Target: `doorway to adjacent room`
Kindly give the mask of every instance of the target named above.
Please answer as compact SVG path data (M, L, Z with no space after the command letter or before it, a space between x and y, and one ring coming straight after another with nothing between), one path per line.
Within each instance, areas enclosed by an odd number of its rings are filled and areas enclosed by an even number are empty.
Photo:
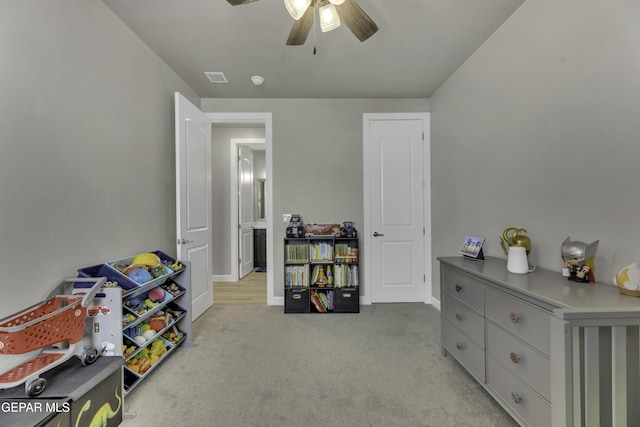
M229 189L237 182L238 170L238 162L237 157L232 162L232 167L227 163L230 155L226 153L223 157L218 157L218 161L228 164L218 164L218 169L214 169L214 180L227 189L218 194L231 194L236 196L235 201L224 195L222 199L217 199L216 211L217 221L222 221L218 228L218 241L221 245L215 246L214 254L222 263L214 276L214 304L219 304L218 291L222 293L223 302L225 290L230 286L237 285L243 283L238 277L238 267L239 233L237 189ZM270 250L273 246L272 191L272 155L271 151L272 137L272 113L207 113L213 125L213 133L217 134L227 128L262 128L263 132L261 144L264 154L264 167L266 171L266 176L264 180L264 195L261 201L265 215L261 225L265 228L266 252L265 266L267 271L255 276L253 272L248 274L247 279L253 284L260 282L265 282L263 304L274 305L275 301L273 286L273 258ZM259 139L259 136L242 136L228 132L231 138L248 139ZM235 152L229 149L231 145L237 148L238 144L230 144L228 138L223 144L227 147L224 151ZM261 132L249 132L250 135L259 135ZM216 170L223 173L215 177ZM235 178L230 175L235 174Z
M261 272L255 269L237 282L217 282L215 285L215 298L214 305L263 305L267 304L267 294L266 289L267 287L266 272Z

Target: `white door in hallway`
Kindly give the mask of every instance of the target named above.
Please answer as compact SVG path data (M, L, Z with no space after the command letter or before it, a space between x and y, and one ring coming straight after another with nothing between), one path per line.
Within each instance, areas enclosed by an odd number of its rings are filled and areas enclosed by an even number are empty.
M239 234L238 238L239 272L239 278L243 278L253 270L254 259L253 256L253 222L254 212L253 199L254 195L253 188L254 184L253 163L253 152L249 147L238 146L238 194Z
M424 146L425 123L422 119L414 120L368 120L369 150L369 195L370 223L368 239L371 253L369 258L371 301L375 303L394 302L424 302L426 285L425 280L425 237L426 230L424 220L424 150L429 148Z
M176 182L177 256L179 260L188 260L190 264L191 284L192 318L194 320L207 310L213 303L212 256L212 243L211 160L211 122L202 112L180 93L175 93L176 168Z

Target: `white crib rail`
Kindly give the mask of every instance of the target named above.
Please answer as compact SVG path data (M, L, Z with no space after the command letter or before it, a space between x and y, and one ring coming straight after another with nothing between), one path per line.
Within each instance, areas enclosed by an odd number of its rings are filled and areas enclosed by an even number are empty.
M551 394L553 427L612 427L640 426L640 310L620 308L613 311L594 309L556 309L551 320Z

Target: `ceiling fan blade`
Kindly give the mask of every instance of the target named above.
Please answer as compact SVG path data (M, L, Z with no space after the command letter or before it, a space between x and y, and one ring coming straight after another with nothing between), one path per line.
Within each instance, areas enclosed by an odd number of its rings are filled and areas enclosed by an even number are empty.
M354 34L362 43L378 31L378 27L375 23L354 0L346 0L340 5L335 5L341 20Z
M230 5L234 6L242 5L246 4L257 1L258 0L227 0Z
M286 44L291 46L302 45L304 44L310 31L312 25L314 21L314 15L315 9L312 4L308 8L304 14L299 20L295 21L292 27L288 38Z

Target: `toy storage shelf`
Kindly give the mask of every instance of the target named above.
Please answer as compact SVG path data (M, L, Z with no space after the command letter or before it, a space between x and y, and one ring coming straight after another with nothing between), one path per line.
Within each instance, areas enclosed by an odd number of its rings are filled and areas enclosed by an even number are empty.
M285 298L284 313L359 313L359 271L358 238L323 236L302 238L284 238L284 290Z
M123 291L112 296L112 304L117 304L122 311L122 315L117 320L118 324L103 325L99 329L109 333L109 340L115 344L116 355L124 357L123 374L125 395L129 393L163 363L179 346L192 343L191 339L192 331L190 267L189 263L181 261L183 268L173 271L142 284L138 285L116 271L109 268L113 262L109 262L102 265L89 267L79 270L79 276L106 276L109 281L117 281ZM147 297L156 289L161 289L164 295L161 301L151 302ZM155 252L163 261L174 262L176 261L159 251ZM149 324L155 320L162 326L151 329ZM137 335L145 337L144 341L135 339ZM153 331L144 336L144 330ZM96 315L96 321L100 320Z

